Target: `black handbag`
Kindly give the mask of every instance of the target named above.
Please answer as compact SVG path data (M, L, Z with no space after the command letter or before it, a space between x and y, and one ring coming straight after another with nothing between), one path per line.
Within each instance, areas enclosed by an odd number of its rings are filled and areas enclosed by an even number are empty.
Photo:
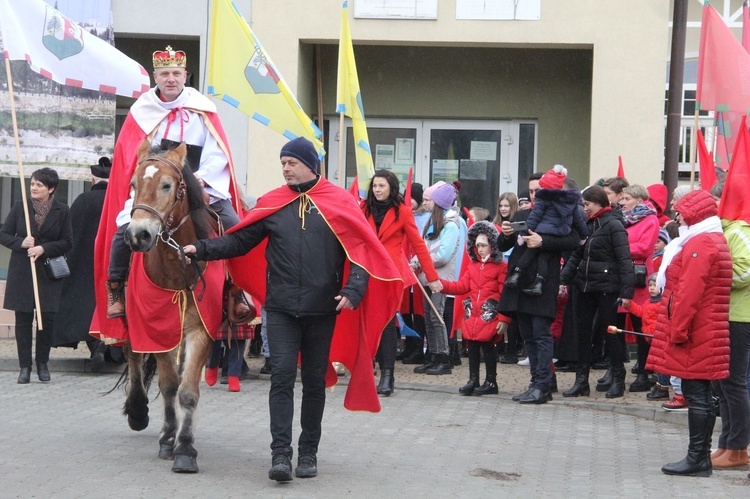
M647 281L647 268L645 264L639 264L634 262L634 272L635 276L634 283L635 287L641 288L646 287Z
M70 276L70 270L64 255L52 258L47 258L44 263L48 278L54 280L64 279Z

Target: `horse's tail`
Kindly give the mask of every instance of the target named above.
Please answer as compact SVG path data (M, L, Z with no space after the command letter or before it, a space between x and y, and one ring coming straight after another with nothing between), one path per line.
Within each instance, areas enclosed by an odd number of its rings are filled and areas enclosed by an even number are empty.
M151 354L146 354L143 367L143 384L147 393L154 378L155 377L157 365L155 356ZM108 391L102 395L108 395L119 388L125 389L129 381L129 365L126 364L125 368L113 387Z

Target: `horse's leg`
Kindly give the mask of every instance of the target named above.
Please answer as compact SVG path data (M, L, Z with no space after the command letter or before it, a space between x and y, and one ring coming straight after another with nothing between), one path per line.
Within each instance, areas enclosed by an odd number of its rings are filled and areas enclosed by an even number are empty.
M128 364L129 379L128 384L126 398L123 409L123 414L127 416L129 428L135 431L140 431L148 427L149 421L148 410L148 398L144 383L143 360L143 354L132 352L130 345L126 343L123 348Z
M194 417L199 399L199 386L202 370L207 360L210 351L211 339L205 331L201 319L197 316L194 306L187 311L185 323L184 360L182 367L182 379L177 394L179 406L178 411L178 426L174 451L175 462L171 471L178 472L193 473L198 472L197 459L197 452L193 445L194 441L193 432Z
M177 425L177 421L175 403L176 396L179 384L179 378L175 368L174 356L170 353L160 353L155 355L157 363L159 389L164 401L164 419L159 441L159 450L158 457L161 459L172 459Z

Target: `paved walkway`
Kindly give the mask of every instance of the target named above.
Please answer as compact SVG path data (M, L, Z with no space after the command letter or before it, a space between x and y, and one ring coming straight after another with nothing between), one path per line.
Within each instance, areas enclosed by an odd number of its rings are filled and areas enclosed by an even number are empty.
M747 472L716 471L710 479L667 477L660 472L661 464L683 458L687 442L686 427L674 423L684 414L669 414L670 420L654 421L657 412L633 393L618 401L605 402L597 396L571 401L559 397L545 406L521 406L508 399L526 383L527 370L519 366L501 366L502 393L498 396L462 397L455 393L466 376L465 364L450 376L427 377L406 373L407 366L398 367L397 390L392 397L382 399L383 409L379 414L353 413L343 409L343 387L329 391L317 478L277 484L266 477L270 461L267 400L269 381L256 375L242 383L242 393L228 393L224 386L203 387L196 433L200 472L196 476L171 473L171 463L156 458L162 406L158 398L152 402L151 426L139 434L129 430L121 412L122 394L101 395L115 384L115 374L84 374L86 351L54 350L51 362L52 382L18 385L13 341L0 341L0 457L1 497L175 497L368 497L746 497L750 488ZM559 374L561 387L572 381L572 374ZM250 359L251 375L260 367L261 359ZM299 388L295 406L299 412Z

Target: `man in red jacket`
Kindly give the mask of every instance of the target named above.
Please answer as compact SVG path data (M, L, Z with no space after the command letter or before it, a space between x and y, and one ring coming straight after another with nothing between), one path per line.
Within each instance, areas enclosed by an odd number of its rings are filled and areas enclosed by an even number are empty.
M667 247L657 278L657 286L664 288L657 323L646 368L682 378L682 391L688 402L689 444L687 455L682 461L665 465L661 468L665 474L687 476L708 476L713 472L710 458L711 438L716 417L711 390L711 381L726 378L729 374L729 303L732 280L732 260L713 198L707 191L700 190L688 193L676 203L674 208L678 215L678 221L687 229Z

